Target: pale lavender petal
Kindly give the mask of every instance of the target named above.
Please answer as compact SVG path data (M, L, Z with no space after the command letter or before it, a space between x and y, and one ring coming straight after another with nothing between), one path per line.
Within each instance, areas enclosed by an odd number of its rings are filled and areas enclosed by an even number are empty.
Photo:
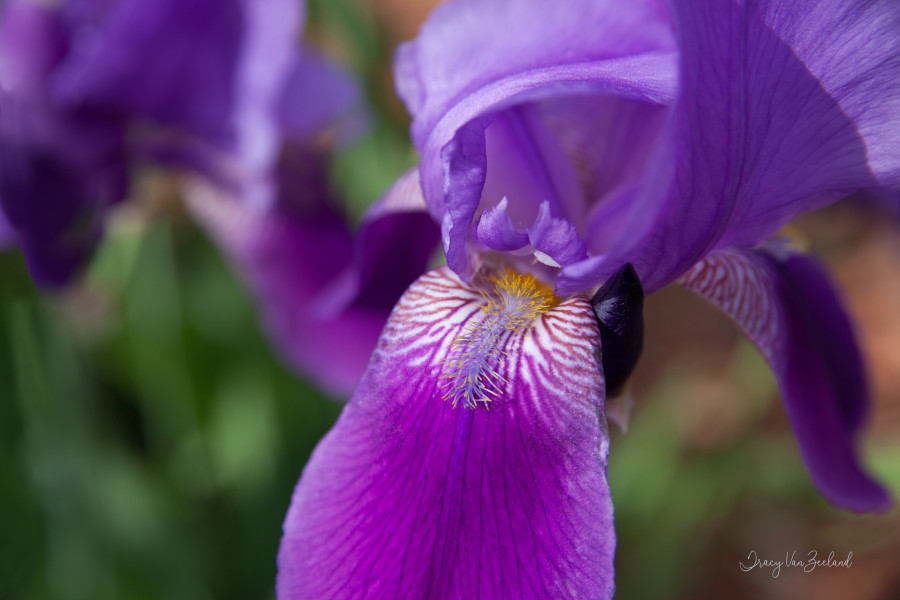
M507 212L508 204L508 199L504 197L496 206L483 212L478 222L476 233L478 240L489 248L500 251L509 251L518 250L530 244L527 231L516 228Z
M527 229L530 242L535 249L553 259L557 266L565 266L587 258L585 243L581 239L575 226L565 219L551 217L549 202L543 202L540 207L537 218L532 226Z
M869 392L859 352L851 326L835 292L821 268L809 258L778 247L760 250L730 249L713 252L678 280L684 286L709 299L731 317L758 347L772 368L780 385L786 409L799 442L801 452L816 485L832 503L856 511L885 510L891 503L885 489L862 470L856 449L856 439L868 408Z
M297 58L298 42L305 16L305 3L294 0L228 0L237 3L243 18L238 59L235 64L226 64L235 71L231 79L233 102L227 125L234 128L237 151L241 169L249 176L242 194L242 201L257 207L271 206L276 194L268 178L269 170L275 165L282 140L282 124L279 120L281 110L291 74ZM209 9L216 12L224 11L221 0L214 0L215 6Z
M324 131L335 131L340 141L346 140L359 132L365 121L359 102L360 91L356 82L347 72L309 46L305 46L293 62L279 106L279 122L282 135L295 141L309 143Z
M645 176L654 145L658 143L668 112L667 108L658 104L637 101L608 94L598 94L555 98L536 103L540 117L564 149L565 155L576 171L584 196L588 202L587 213L570 212L565 215L571 222L577 225L591 253L596 254L608 251L615 242L630 233L622 224L623 217L632 206L631 191Z
M661 2L631 2L626 5L610 0L575 0L563 6L538 0L454 0L443 4L433 11L415 40L400 46L395 61L395 77L399 93L414 117L412 130L414 142L421 148L440 120L461 108L461 100L490 90L506 92L480 100L481 110L539 86L563 82L606 83L602 78L595 82L591 76L598 69L620 85L651 95L668 96L671 73L664 62L644 64L651 70L630 74L603 69L600 65L611 60L675 50L671 28ZM456 119L457 127L473 117L471 113L464 119ZM503 34L498 27L515 34Z
M891 0L838 2L829 0L770 0L752 3L682 0L674 2L681 48L680 97L667 129L669 140L656 148L655 168L633 206L633 217L624 225L631 235L611 251L611 262L632 261L650 292L670 282L715 247L758 244L800 212L820 207L855 191L882 185L897 185L900 175L900 4ZM594 283L600 283L609 265L595 265L593 272L582 265L562 275L562 289L578 289L594 277Z
M458 0L446 3L433 12L416 39L399 49L394 65L398 88L413 115L412 137L421 154L422 183L429 208L438 220L450 215L445 227L445 248L450 266L464 277L471 276L473 263L465 247L489 172L484 137L492 119L511 106L550 97L604 92L663 103L673 96L675 76L673 42L667 17L657 3L619 3L582 0L566 6L533 0L527 2ZM516 35L497 35L497 23L516 31ZM489 207L507 194L502 191L494 198L488 198ZM460 183L461 166L467 175Z
M357 390L334 428L316 448L297 486L285 522L278 562L277 596L282 600L313 598L416 598L420 600L454 598L611 598L614 590L612 564L615 542L606 469L608 438L602 411L603 385L598 356L599 331L585 297L571 298L540 318L526 338L517 333L507 341L508 360L503 371L510 383L490 407L464 408L443 400L442 359L448 355L452 342L484 302L477 290L465 285L446 267L425 275L404 295L391 318Z
M516 222L531 225L535 220L542 202L550 203L553 216L567 219L580 224L586 211L584 191L573 163L558 139L542 118L540 103L529 103L511 107L494 115L485 131L487 174L481 197L481 206L491 205L504 196L510 200L507 211Z

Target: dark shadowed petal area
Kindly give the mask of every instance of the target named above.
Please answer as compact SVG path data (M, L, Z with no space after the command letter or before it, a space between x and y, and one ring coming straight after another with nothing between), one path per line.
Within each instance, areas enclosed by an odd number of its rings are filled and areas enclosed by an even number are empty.
M111 8L94 35L84 35L73 43L71 55L58 75L54 90L58 98L70 106L85 106L145 118L239 150L242 162L250 169L267 167L275 157L277 137L273 118L301 26L300 3L289 0L270 0L261 3L248 0L162 0L148 3L141 0L120 0Z
M578 289L603 280L623 259L633 262L649 292L672 280L714 247L755 244L767 238L796 214L824 205L860 189L897 184L900 171L900 4L891 0L842 2L805 0L750 2L679 0L675 2L681 52L680 97L668 126L669 141L658 146L653 159L657 164L646 187L635 200L632 220L624 226L633 234L617 245L609 264L594 260L592 266L577 265L561 275L561 290Z
M17 241L15 231L8 222L2 210L0 210L0 249L14 245ZM2 207L2 200L0 200L0 207Z
M598 355L599 333L586 297L568 299L538 319L527 335L511 334L505 343L508 358L501 370L509 383L489 407L468 408L443 400L442 362L455 338L484 302L482 296L445 267L424 275L399 301L356 392L334 428L316 449L298 484L285 523L279 558L277 594L281 600L312 598L350 599L413 598L421 600L455 598L611 598L613 591L613 557L615 540L606 470L608 439L602 412L603 384Z
M139 0L121 0L115 4L95 35L76 41L69 58L57 77L55 93L70 106L82 105L118 111L126 115L138 114L222 143L233 141L234 133L230 126L231 110L235 101L235 68L241 48L243 17L239 0L164 0L150 3Z
M96 124L87 114L62 121L52 112L43 108L41 99L3 94L0 98L0 205L22 248L32 277L41 285L55 287L66 284L92 252L101 234L103 210L124 195L126 167L119 159L120 132L114 123Z
M850 323L834 291L820 267L809 258L778 247L758 250L730 249L715 251L679 279L680 283L710 300L736 321L747 336L757 345L775 373L804 459L817 486L830 501L843 508L859 511L885 510L891 502L884 489L861 469L856 451L856 436L863 422L869 401L869 392L859 352Z
M429 208L438 219L445 219L445 248L450 266L468 279L474 267L464 248L486 182L489 157L485 149L485 128L492 125L493 117L506 118L499 112L516 104L554 96L606 92L663 103L673 97L675 80L674 45L667 16L660 3L581 0L563 5L535 0L483 2L475 0L455 0L436 8L415 40L399 48L394 65L398 89L413 116L412 137L422 156L421 167L423 187ZM530 155L541 143L537 138L518 150ZM499 24L517 34L504 36L498 29ZM512 214L518 200L510 196ZM489 200L495 205L505 193ZM531 201L532 215L538 203ZM537 197L538 202L553 198Z
M425 269L439 239L438 229L425 211L416 177L401 179L365 217L354 239L344 215L334 206L325 186L322 159L305 153L283 164L278 199L273 209L257 210L211 185L195 182L189 195L189 206L232 260L259 302L267 331L291 364L338 397L349 396L372 352L378 336L397 298Z

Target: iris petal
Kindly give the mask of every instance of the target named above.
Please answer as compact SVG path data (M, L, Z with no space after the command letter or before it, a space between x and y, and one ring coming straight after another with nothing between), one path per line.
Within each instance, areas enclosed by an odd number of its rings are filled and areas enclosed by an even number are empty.
M622 221L621 228L629 232L603 260L593 259L561 273L560 289L569 290L600 284L621 262L633 262L649 293L672 281L711 250L732 245L755 245L765 240L797 214L823 206L856 191L900 183L900 36L900 4L891 0L838 2L805 0L746 2L710 0L673 1L681 53L679 98L668 124L666 136L655 148L643 189L633 197L631 219Z
M609 598L613 591L612 564L615 540L606 470L608 440L602 410L603 384L598 355L599 333L586 297L568 299L541 317L527 335L510 334L504 373L509 383L489 407L455 408L444 397L442 370L453 341L484 303L482 296L445 267L425 275L403 296L387 325L358 388L335 427L317 447L298 484L286 519L279 557L278 598L296 598Z
M744 332L759 348L775 373L804 459L816 484L825 496L838 506L857 511L884 510L890 505L886 491L862 470L855 448L855 440L868 406L869 393L858 348L848 318L826 276L810 258L777 248L765 250L728 249L712 253L682 277L680 283L710 300L736 321Z

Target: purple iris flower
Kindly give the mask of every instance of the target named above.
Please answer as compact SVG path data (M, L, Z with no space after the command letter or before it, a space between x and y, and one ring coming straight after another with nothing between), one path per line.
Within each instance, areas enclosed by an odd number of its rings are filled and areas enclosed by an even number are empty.
M275 117L296 55L303 6L293 0L160 0L69 0L57 3L12 0L3 4L0 32L0 204L24 252L33 278L45 286L59 286L69 281L100 238L105 210L127 196L129 175L137 164L175 163L220 178L241 181L247 201L261 204L268 195L267 171L276 157L278 134Z
M421 185L429 213L441 225L448 264L414 282L396 305L351 401L305 467L284 524L277 588L279 598L611 598L615 537L606 468L609 441L605 411L605 330L616 330L608 286L591 303L591 293L606 281L634 286L622 265L631 263L648 293L676 281L719 305L760 349L778 380L802 453L817 486L834 504L857 511L882 510L890 504L886 491L860 467L854 445L866 412L868 391L853 331L831 284L816 263L783 240L768 241L790 218L855 192L896 188L900 178L900 5L890 0L836 2L828 0L675 0L671 3L580 0L561 5L540 0L453 0L436 9L415 40L399 48L396 63L397 85L413 116L412 137L421 154Z

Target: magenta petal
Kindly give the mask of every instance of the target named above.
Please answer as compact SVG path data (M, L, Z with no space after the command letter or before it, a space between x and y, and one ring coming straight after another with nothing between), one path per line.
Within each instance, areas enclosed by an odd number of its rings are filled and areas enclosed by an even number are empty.
M52 70L65 54L67 43L66 35L59 15L59 11L52 7L30 1L20 0L12 0L4 3L0 12L0 89L10 92L40 93Z
M709 299L737 322L746 335L758 346L775 373L804 459L817 486L830 501L841 507L857 511L885 510L891 502L885 490L861 469L854 443L868 407L869 393L858 348L848 318L826 276L810 258L778 248L767 250L726 249L709 255L679 280L686 287Z
M489 407L465 408L443 400L442 362L453 340L482 303L482 296L444 267L421 278L401 299L354 395L335 427L315 450L296 489L285 523L279 558L277 594L281 600L313 598L415 598L419 600L455 598L611 598L613 591L613 556L615 541L606 469L608 442L602 411L603 386L597 351L599 333L589 304L583 296L566 301L540 319L527 338L510 338L505 372L511 384Z

